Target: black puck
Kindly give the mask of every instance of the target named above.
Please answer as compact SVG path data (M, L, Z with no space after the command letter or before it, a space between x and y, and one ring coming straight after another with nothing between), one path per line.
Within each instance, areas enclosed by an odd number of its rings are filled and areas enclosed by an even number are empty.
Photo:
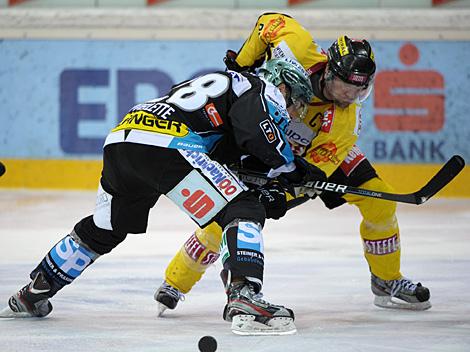
M6 171L6 169L3 163L1 161L0 164L0 176L2 176Z
M217 342L215 338L211 336L203 336L199 341L198 346L200 351L203 352L215 352L217 349Z

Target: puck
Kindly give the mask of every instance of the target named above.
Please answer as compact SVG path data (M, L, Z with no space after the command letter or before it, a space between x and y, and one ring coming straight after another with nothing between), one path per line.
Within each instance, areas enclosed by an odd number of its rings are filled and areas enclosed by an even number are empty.
M0 176L2 176L6 171L6 169L3 163L1 161L0 164Z
M203 336L199 341L198 346L200 351L203 352L215 352L217 349L217 342L215 338L211 336Z

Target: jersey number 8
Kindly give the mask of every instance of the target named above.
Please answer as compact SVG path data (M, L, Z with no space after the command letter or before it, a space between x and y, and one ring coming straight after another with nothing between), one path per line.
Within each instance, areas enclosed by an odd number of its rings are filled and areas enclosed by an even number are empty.
M175 105L179 108L185 111L195 111L203 107L207 102L209 98L215 98L223 94L228 90L230 82L229 78L224 75L216 73L212 73L196 78L175 91L167 101L167 102Z

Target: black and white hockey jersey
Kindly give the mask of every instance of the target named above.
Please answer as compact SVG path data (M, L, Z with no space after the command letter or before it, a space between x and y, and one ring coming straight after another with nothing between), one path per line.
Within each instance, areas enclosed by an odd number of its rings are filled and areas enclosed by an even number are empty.
M196 151L209 154L224 163L233 163L234 155L251 154L273 169L291 163L294 158L285 134L289 119L283 96L276 87L257 76L246 72L240 73L228 71L207 74L174 86L166 96L134 106L125 116L121 122L106 138L105 145L116 143L137 143L161 147Z

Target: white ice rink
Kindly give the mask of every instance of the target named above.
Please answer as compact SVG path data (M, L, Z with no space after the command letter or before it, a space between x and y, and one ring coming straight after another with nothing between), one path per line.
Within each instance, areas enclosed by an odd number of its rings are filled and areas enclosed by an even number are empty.
M162 280L165 266L194 228L190 220L165 199L161 199L152 212L147 235L132 235L112 253L100 258L73 283L53 298L54 311L45 319L0 321L0 352L24 351L74 351L78 352L151 351L198 351L197 342L203 335L213 335L218 341L218 351L291 351L411 351L470 351L470 200L453 200L433 199L421 206L401 205L398 210L402 248L402 272L408 277L422 281L431 291L433 307L429 311L419 312L382 310L372 305L368 269L362 254L362 246L358 232L360 218L357 209L346 205L330 212L318 201L305 204L278 222L269 221L264 230L266 263L264 292L267 300L294 308L298 333L292 336L266 337L240 337L230 333L230 325L221 319L225 296L218 274L222 266L218 261L174 312L170 312L165 318L157 318L153 293ZM55 242L67 234L76 222L91 212L94 206L94 192L0 191L0 302L4 305L11 294L28 282L28 274Z

